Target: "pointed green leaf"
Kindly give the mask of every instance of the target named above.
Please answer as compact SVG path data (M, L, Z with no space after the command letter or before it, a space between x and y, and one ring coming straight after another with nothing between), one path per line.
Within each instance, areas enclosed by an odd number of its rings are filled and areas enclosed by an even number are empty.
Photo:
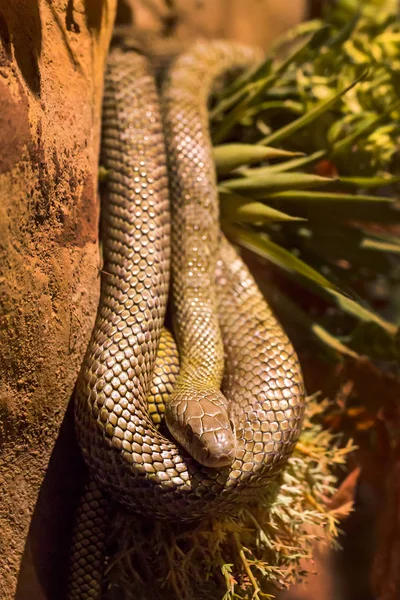
M282 312L290 322L302 331L314 338L317 343L325 349L331 350L336 354L347 356L356 359L360 358L359 354L347 346L318 323L311 319L305 311L288 296L276 287L268 283L263 279L257 278L257 282L267 301L270 302L277 312Z
M389 222L398 222L400 218L400 212L396 207L396 200L388 197L324 192L316 191L291 190L262 195L256 192L249 194L245 191L240 191L245 195L251 195L252 198L266 202L279 210L282 209L286 212L306 218L315 227L326 224L328 219L329 222L358 220L362 221Z
M377 233L373 232L367 227L363 227L361 230L366 238L371 238L379 242L389 243L395 245L400 244L400 237L392 234L386 231ZM398 222L400 219L400 215L397 220ZM398 226L398 223L395 224Z
M240 174L244 176L249 176L266 177L273 173L284 173L296 169L296 171L301 173L303 171L297 171L298 167L303 167L315 162L327 154L323 151L320 152L317 152L312 155L302 157L302 158L283 161L279 163L260 167L244 168L240 170ZM331 177L329 181L334 181L339 183L342 180L338 178L333 179Z
M320 341L339 353L344 355L355 359L359 359L360 355L358 354L334 336L327 330L317 323L315 323L310 327L313 333Z
M400 176L392 176L388 173L383 175L374 177L357 177L359 176L351 177L340 177L340 183L347 185L351 185L360 188L365 188L382 187L394 184L400 182Z
M395 335L397 331L397 327L391 323L383 319L371 310L362 306L352 299L345 296L326 278L303 261L284 248L276 244L264 235L249 231L232 224L224 224L224 228L228 236L240 245L250 250L280 267L290 274L295 275L300 275L304 281L309 281L312 285L313 290L331 299L341 309L352 316L360 320L367 322L374 322L391 335Z
M286 161L273 165L268 167L269 172L276 172L274 173L290 171L308 167L312 164L317 162L323 158L327 155L327 150L319 150L310 155L299 158Z
M396 199L384 196L375 196L339 193L314 191L294 190L285 190L287 191L276 192L266 195L265 197L270 200L283 201L315 202L322 203L328 202L333 203L357 203L394 204ZM258 194L258 199L261 199Z
M373 322L377 324L389 334L391 335L395 335L397 331L397 327L393 324L387 321L372 311L362 306L358 303L334 290L330 292L336 301L337 306L341 308L344 311L362 321L367 322Z
M235 190L263 197L266 195L273 194L280 190L312 188L330 184L336 180L311 174L295 172L296 173L272 173L268 172L264 175L258 175L255 168L256 174L254 176L252 170L246 170L246 177L226 180L221 185L225 189Z
M272 208L262 203L250 200L242 196L222 190L220 191L221 211L222 215L230 220L245 223L261 224L269 222L305 221L300 217L292 216Z
M326 278L293 254L284 248L271 241L267 236L244 229L232 224L223 223L227 235L242 246L252 251L262 257L272 262L286 271L298 274L319 286L329 289L334 289L335 286L329 282Z
M361 248L368 250L373 250L387 253L391 253L400 254L400 240L398 244L392 243L370 238L364 238L361 243Z
M214 158L215 163L218 174L224 175L241 166L254 163L273 158L284 158L302 155L302 153L287 151L272 147L260 146L253 144L240 144L233 143L220 145L213 148Z

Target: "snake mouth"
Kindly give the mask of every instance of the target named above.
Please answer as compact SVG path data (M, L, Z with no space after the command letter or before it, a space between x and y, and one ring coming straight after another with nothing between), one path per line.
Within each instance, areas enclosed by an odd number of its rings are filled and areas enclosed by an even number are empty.
M203 433L199 440L199 447L198 452L195 452L197 461L206 467L213 468L219 468L231 465L235 459L237 448L237 441L232 431L225 429L211 432Z
M221 468L226 467L231 465L235 457L235 456L222 455L219 457L208 455L207 457L203 457L197 461L207 468Z
M237 450L237 442L235 434L229 427L217 429L200 433L194 430L191 424L188 424L182 429L169 425L170 432L178 443L184 448L192 458L204 467L217 469L231 465L235 459Z

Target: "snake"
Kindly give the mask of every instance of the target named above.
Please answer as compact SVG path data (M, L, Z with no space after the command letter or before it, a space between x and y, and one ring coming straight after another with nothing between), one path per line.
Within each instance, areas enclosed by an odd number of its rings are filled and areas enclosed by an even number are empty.
M92 478L89 491L101 506L98 489L125 509L148 517L180 522L189 522L222 514L261 498L270 481L281 471L292 452L301 429L305 400L304 385L299 361L292 344L265 299L239 253L220 231L218 194L209 125L208 107L213 88L227 75L232 77L260 65L260 52L241 43L218 41L198 41L176 57L167 70L159 93L151 64L146 55L120 47L111 50L106 71L103 108L101 160L107 171L106 190L102 200L103 270L98 314L77 383L75 403L75 419L78 442ZM166 415L159 427L151 416L158 401ZM169 319L174 336L164 327Z

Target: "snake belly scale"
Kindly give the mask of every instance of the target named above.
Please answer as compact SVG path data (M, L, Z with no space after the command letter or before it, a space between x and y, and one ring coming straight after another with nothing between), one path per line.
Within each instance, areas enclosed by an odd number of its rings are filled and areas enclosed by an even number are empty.
M252 67L259 61L259 54L245 46L224 42L200 42L175 60L165 81L160 103L149 63L141 54L116 49L111 52L106 77L103 114L102 161L108 172L107 189L102 208L104 270L98 316L77 385L75 410L78 440L91 473L99 486L120 504L135 512L176 521L189 521L218 514L257 497L270 479L281 469L292 450L300 431L304 405L304 392L300 367L293 347L265 301L241 258L219 231L217 194L207 113L208 98L215 80L227 71ZM180 371L167 410L167 422L173 433L177 423L186 432L179 444L156 428L149 414L148 398L165 318L169 285L170 260L172 276L172 308L175 332L180 354ZM217 440L222 450L215 463L201 446L193 450L193 432L186 427L190 421L208 447ZM210 423L218 420L222 434L215 437ZM172 204L172 245L170 239L169 191Z

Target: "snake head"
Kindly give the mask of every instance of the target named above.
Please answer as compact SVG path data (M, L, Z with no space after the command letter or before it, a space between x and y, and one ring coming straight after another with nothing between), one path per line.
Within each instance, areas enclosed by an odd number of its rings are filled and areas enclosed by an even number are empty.
M234 429L229 418L225 399L221 393L187 392L176 394L166 406L166 423L170 432L174 437L196 461L207 467L218 468L230 465L235 459L237 447L237 442Z

